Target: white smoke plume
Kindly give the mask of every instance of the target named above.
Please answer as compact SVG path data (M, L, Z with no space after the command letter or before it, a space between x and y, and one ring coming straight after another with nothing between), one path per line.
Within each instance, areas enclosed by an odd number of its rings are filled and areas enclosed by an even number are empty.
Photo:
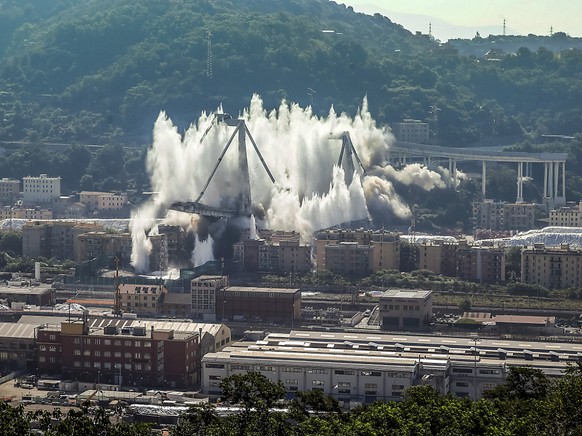
M344 170L336 166L341 148L341 140L330 140L330 135L337 137L347 130L365 168L387 162L389 144L394 140L388 128L377 127L368 110L366 98L354 118L344 114L339 115L331 108L327 117L316 117L310 109L283 101L277 110L266 111L259 96L251 98L250 107L241 114L276 181L272 183L253 149L251 141L246 141L252 199L255 209L264 211L264 227L282 230L297 230L306 241L311 237L313 231L351 220L365 219L369 216L368 208L401 218L409 217L410 211L394 191L392 184L384 179L390 176L392 170L361 178L355 174L350 185L346 185ZM223 123L213 124L216 115L203 113L182 136L163 111L155 122L153 144L148 154L147 165L153 190L157 192L156 204L148 203L133 216L143 224L132 225L133 241L132 263L138 271L145 267L148 248L144 232L152 226L159 208L164 208L177 201L192 201L198 197L233 132L233 128ZM200 201L206 205L226 207L238 194L241 176L238 166L237 139L235 138ZM411 181L417 176L424 178L421 186L442 186L432 175L422 171L409 175ZM178 216L168 215L166 221L170 221Z
M430 191L435 188L445 188L446 184L441 174L428 168L425 166L418 163L412 163L399 170L397 170L391 166L379 167L375 167L370 173L387 179L394 180L406 185L414 184L427 191Z
M194 249L192 253L191 261L194 267L200 266L209 261L214 260L213 251L213 239L209 236L204 240L202 242L196 234Z

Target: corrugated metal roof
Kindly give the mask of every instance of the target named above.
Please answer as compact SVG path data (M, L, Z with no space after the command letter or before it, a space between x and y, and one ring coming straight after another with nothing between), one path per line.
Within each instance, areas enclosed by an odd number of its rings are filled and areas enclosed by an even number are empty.
M34 324L14 323L10 323L0 322L0 337L5 338L34 339L35 335L35 329L39 326Z

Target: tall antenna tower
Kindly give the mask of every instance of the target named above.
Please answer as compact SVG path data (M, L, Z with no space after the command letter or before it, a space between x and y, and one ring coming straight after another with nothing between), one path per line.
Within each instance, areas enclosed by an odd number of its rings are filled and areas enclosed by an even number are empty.
M207 67L206 74L209 79L213 79L213 70L212 49L212 35L210 31L209 32L208 30L206 40L207 38Z
M504 19L503 22L503 36L506 36L506 19Z
M550 36L553 36L553 26L551 26L550 29Z
M432 24L433 23L429 22L429 34L428 32L429 37L432 37Z

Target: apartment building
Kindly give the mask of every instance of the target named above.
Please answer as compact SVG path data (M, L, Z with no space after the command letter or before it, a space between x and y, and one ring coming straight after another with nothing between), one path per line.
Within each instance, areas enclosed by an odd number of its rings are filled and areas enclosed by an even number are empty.
M546 247L545 244L534 244L534 246L522 250L521 257L521 281L524 283L537 284L549 289L578 288L582 285L582 250L572 248L567 244L562 244L557 247Z
M132 245L131 233L110 233L103 231L91 231L79 235L77 239L78 246L77 253L78 256L76 261L81 262L101 257L114 257L118 258L120 262L120 266L127 266L130 264Z
M483 201L473 203L473 221L475 228L504 231L530 230L535 227L536 205L532 203L509 203L496 201L488 199Z
M474 281L482 283L495 283L505 281L505 253L503 248L492 246L472 246L467 244L466 241L461 241L456 253L457 265L457 277L465 280Z
M405 119L401 122L391 124L392 132L398 141L418 143L425 144L429 144L429 125L419 120L409 119Z
M54 202L59 199L61 192L61 177L48 177L46 173L39 176L29 176L23 178L23 185L22 194L24 203L33 205Z
M234 245L234 258L239 264L243 271L252 272L258 271L263 272L289 273L310 271L312 267L311 254L311 246L307 244L302 244L299 239L293 235L287 238L283 235L276 233L272 234L273 239L248 239L242 240Z
M459 244L456 241L452 242L439 239L437 240L431 240L418 244L418 268L421 270L429 270L436 274L440 274L451 277L455 277L457 269L457 256L456 252Z
M128 199L127 194L123 193L100 192L90 191L83 191L79 193L79 201L87 206L90 211L103 211L120 210L127 205Z
M52 210L40 207L26 207L4 206L0 208L0 219L15 219L38 220L50 220L53 218L53 214Z
M6 178L2 178L0 181L0 203L6 205L12 205L19 199L20 195L20 181Z
M577 205L570 205L549 211L549 226L572 227L578 227L582 226L582 201Z
M341 229L343 230L327 230L318 233L316 243L317 270L328 270L348 274L363 275L383 269L400 269L400 237L396 234L389 232L381 231Z
M161 285L157 286L132 284L123 284L119 286L120 303L122 311L135 313L141 316L155 316L159 311L160 302L168 291L166 287Z

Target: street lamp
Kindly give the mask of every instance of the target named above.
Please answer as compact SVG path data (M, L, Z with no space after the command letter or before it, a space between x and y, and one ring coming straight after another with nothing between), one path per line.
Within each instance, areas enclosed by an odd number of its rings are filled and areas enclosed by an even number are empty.
M477 344L479 341L479 337L475 335L473 335L470 340L473 341L474 345L473 349L474 355L474 363L473 380L474 396L474 400L477 400L477 361L478 353Z

